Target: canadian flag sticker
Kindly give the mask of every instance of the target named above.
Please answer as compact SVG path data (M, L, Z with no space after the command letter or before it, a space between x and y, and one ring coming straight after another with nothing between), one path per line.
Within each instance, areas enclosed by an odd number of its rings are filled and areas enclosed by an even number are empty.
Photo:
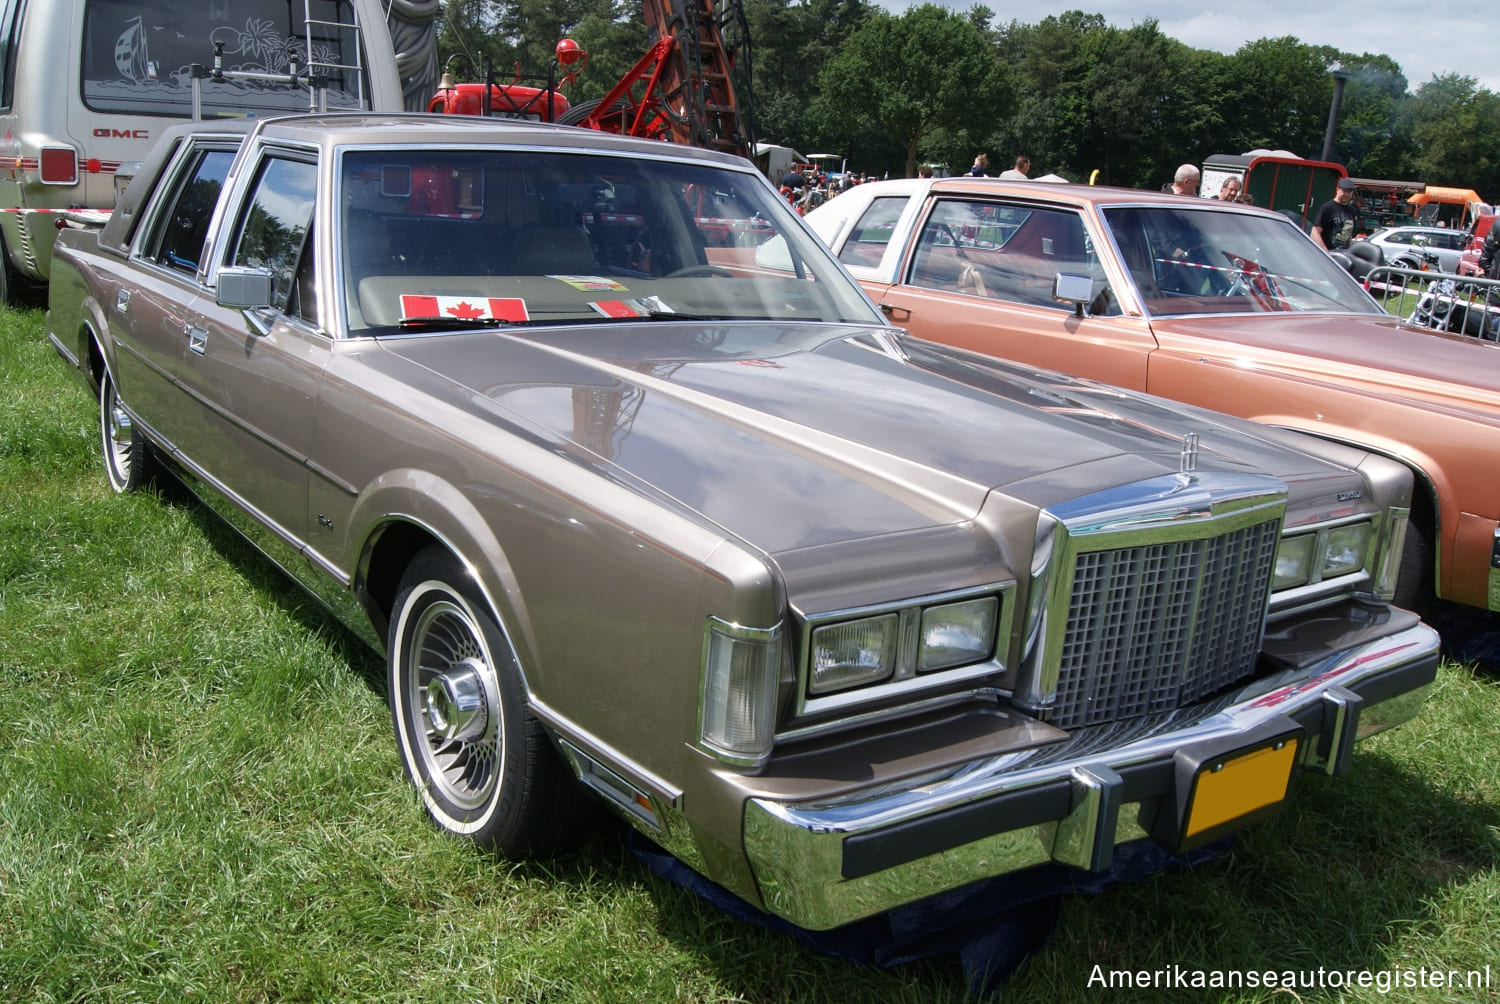
M530 320L524 300L518 298L497 298L403 294L400 298L402 318L418 318L451 317L474 320L491 318L514 322L522 322Z

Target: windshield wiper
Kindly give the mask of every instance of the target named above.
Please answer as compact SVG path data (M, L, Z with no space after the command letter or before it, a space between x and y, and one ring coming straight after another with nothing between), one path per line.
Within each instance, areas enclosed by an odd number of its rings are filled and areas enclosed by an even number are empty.
M446 315L401 317L396 326L401 330L427 329L434 330L453 330L508 326L518 323L507 319L495 317L479 317L467 318Z
M703 322L734 321L773 321L779 319L770 315L720 314L694 313L667 311L650 311L635 318L623 318L627 320L677 320Z

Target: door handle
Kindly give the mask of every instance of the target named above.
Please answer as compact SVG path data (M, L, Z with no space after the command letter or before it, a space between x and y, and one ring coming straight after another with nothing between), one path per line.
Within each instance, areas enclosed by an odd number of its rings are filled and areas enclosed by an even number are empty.
M894 321L903 322L909 319L910 315L910 309L886 303L881 303L878 308Z
M189 325L185 329L190 350L202 356L206 350L207 330L200 327Z

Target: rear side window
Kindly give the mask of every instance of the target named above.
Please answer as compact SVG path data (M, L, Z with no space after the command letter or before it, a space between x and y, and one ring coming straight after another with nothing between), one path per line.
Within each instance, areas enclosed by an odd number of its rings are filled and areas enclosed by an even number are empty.
M333 108L358 108L366 86L353 67L362 63L349 0L198 0L189 4L173 0L88 0L84 16L81 89L85 105L94 111L186 117L191 113L193 63L212 68L216 43L222 43L223 69L281 75L289 70L289 53L295 52L305 72L310 42L312 59L330 78L326 102ZM310 91L278 81L214 81L200 80L205 118L308 110Z
M234 150L209 150L198 153L182 174L176 188L176 199L158 218L155 231L145 245L144 257L192 277L197 272L211 220L222 186L235 155Z
M891 240L897 222L908 201L907 196L875 198L860 217L837 256L844 264L873 267L879 264Z

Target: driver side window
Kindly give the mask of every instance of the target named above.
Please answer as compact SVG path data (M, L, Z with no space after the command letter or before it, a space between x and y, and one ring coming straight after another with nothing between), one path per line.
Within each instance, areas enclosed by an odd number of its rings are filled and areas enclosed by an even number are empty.
M311 256L312 250L308 239L315 200L316 166L313 162L270 156L262 164L253 185L248 208L242 219L230 265L269 269L272 275L272 306L282 312L287 312L304 252Z
M933 209L920 234L910 280L913 286L959 292L1019 304L1069 310L1067 303L1053 299L1054 285L1058 274L1083 275L1093 280L1093 294L1088 311L1094 315L1119 314L1119 307L1079 213L1070 210L1024 204L1008 204L990 201L944 200Z

